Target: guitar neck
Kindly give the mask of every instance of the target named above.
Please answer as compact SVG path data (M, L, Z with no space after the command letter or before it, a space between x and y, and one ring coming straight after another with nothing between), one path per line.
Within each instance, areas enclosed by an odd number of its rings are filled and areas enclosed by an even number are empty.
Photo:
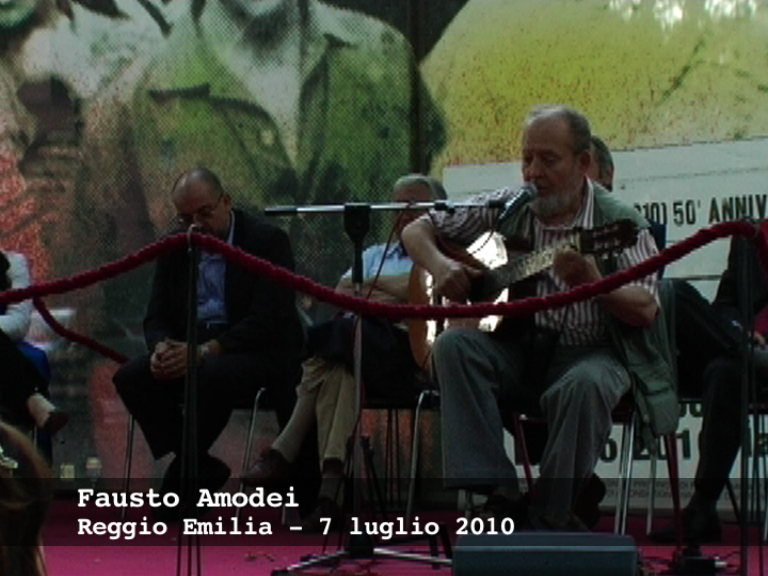
M564 248L571 248L582 254L605 254L618 251L635 244L639 233L638 225L632 219L622 219L600 227L586 230L576 229L561 240L532 253L518 257L494 269L486 271L479 281L473 284L470 295L471 301L484 301L494 298L504 289L519 281L532 276L552 266L556 252Z
M538 273L548 268L553 264L556 251L568 243L564 243L561 245L553 245L539 251L518 257L491 272L498 275L498 280L508 286Z
M558 250L569 246L579 250L579 235L575 234L570 237L537 251L517 257L494 269L486 271L483 276L472 288L470 296L470 301L485 301L494 297L504 289L521 280L528 278L545 270L553 264L555 255Z

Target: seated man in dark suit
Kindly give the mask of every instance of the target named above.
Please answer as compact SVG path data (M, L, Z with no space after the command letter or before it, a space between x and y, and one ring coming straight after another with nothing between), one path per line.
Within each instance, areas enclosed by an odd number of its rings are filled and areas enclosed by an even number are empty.
M217 491L229 477L230 470L224 463L208 454L208 450L223 430L235 406L251 401L259 388L266 386L281 428L288 422L295 399L295 387L301 376L300 356L303 336L292 291L261 275L252 273L218 255L203 252L200 259L197 302L198 346L198 458L202 486ZM149 353L129 361L113 376L116 388L127 408L140 424L155 459L172 452L178 455L166 471L162 490L176 492L180 487L180 454L182 437L182 402L184 377L187 371L187 314L188 258L185 250L177 250L158 259L150 300L144 323L145 337ZM182 175L173 186L172 199L182 230L194 224L232 245L287 269L293 269L294 261L288 237L281 229L259 221L242 211L233 208L233 202L214 173L204 168L196 168Z
M696 302L704 299L691 287L676 280L676 310L682 310L684 317L677 313L676 325L679 354L678 366L680 395L702 399L702 426L699 441L699 458L694 483L694 493L683 512L684 539L691 544L713 543L721 540L721 528L716 506L728 479L741 444L741 381L742 377L740 291L739 285L739 263L744 257L754 296L751 313L755 315L754 359L759 395L768 392L768 351L765 347L768 330L768 286L753 250L746 243L733 240L729 251L727 268L721 278L716 295L709 312ZM652 534L650 538L660 543L672 543L676 540L672 525Z

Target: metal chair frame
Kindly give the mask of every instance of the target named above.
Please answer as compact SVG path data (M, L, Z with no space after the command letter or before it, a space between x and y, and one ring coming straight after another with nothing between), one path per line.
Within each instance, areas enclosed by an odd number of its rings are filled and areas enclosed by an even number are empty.
M242 478L250 461L251 461L258 414L261 399L266 390L265 388L260 388L256 394L254 400L251 410L251 414L245 448L242 461L242 471L240 475L241 478L239 486L240 491L244 491L244 485ZM133 452L133 447L136 423L134 417L129 415L127 433L127 441L124 465L123 493L129 495ZM125 520L127 516L128 506L122 508L121 513L121 521ZM237 513L237 517L239 520L242 508L238 508Z

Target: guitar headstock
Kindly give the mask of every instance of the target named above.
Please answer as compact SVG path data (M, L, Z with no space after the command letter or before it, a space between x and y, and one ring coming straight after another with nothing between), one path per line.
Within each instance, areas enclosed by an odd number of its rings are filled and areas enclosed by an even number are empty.
M603 254L619 252L625 248L633 246L637 241L639 233L639 227L633 220L627 219L621 219L606 225L596 228L580 231L579 235L580 251L584 254Z

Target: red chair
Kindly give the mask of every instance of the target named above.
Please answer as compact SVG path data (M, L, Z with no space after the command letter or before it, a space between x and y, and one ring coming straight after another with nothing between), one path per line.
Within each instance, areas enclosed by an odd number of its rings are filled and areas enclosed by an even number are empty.
M626 396L613 411L613 423L622 425L616 510L614 528L615 534L624 534L626 530L633 465L634 436L637 414L631 397ZM682 527L679 485L679 474L676 439L674 434L668 434L663 437L668 457L667 461L673 501L675 524L678 528ZM523 420L545 424L541 419L529 418L516 412L513 417L516 451L520 450L528 490L532 493L535 489L530 460L527 449L523 424ZM655 480L655 472L657 449L651 453L652 481ZM682 545L682 531L678 529L678 543Z

